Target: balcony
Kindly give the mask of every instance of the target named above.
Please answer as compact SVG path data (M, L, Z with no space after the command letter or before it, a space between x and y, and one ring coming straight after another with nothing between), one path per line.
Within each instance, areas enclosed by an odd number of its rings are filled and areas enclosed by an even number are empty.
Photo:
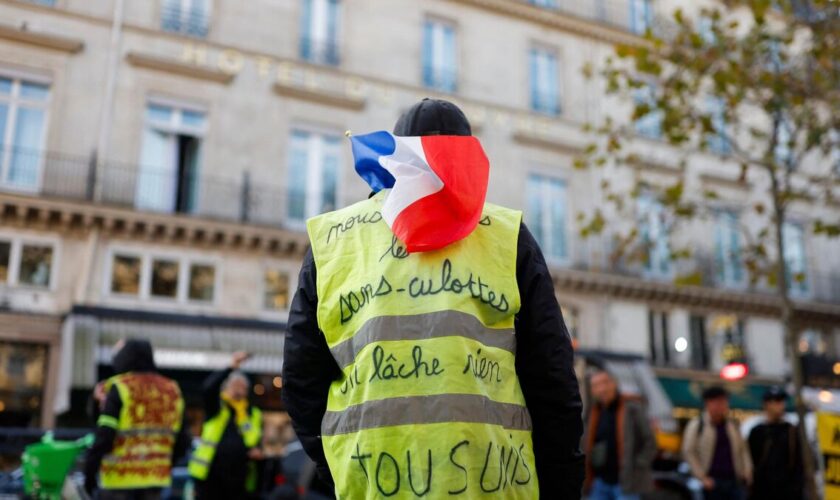
M338 66L340 63L340 54L338 44L333 40L322 40L310 37L302 37L300 40L300 47L299 51L301 59L312 63L325 65Z
M776 289L763 281L753 285L749 283L747 271L743 269L743 278L737 282L719 273L714 258L706 253L697 253L690 258L671 262L671 272L666 275L653 275L639 262L622 259L614 261L609 258L609 245L605 245L597 236L586 239L575 238L570 240L570 257L564 261L552 263L556 274L569 273L569 277L561 278L561 283L568 278L580 280L582 276L579 272L595 273L617 279L625 286L632 282L645 282L659 293L669 288L702 290L703 295L709 292L729 297L740 296L749 297L765 304L770 304L777 299ZM804 281L795 283L790 294L795 301L805 303L821 303L833 306L840 305L840 269L810 269ZM604 290L600 284L595 289Z
M653 2L642 0L596 0L585 2L552 1L547 0L516 0L549 10L602 24L641 35L649 28L658 33L665 23L654 12Z
M455 93L457 90L457 79L458 73L456 68L448 68L437 65L427 65L423 65L423 83L426 88L446 93Z
M109 161L97 168L95 161L89 157L21 148L0 148L0 165L7 164L6 170L0 170L0 192L32 195L48 199L80 201L102 206L125 208L142 212L165 214L177 214L227 222L247 223L281 228L296 227L286 224L286 212L290 196L284 186L254 182L247 170L234 177L180 174L128 163Z
M166 31L194 37L202 38L206 37L209 29L210 17L206 11L198 8L186 9L182 8L177 2L165 2L161 12L161 29Z

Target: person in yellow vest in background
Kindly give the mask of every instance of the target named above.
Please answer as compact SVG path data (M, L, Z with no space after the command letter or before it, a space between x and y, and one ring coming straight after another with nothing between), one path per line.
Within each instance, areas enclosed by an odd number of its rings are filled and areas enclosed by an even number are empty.
M256 494L258 476L257 461L263 458L261 447L263 424L261 410L249 403L250 381L239 369L249 355L244 352L233 353L230 367L212 374L204 383L204 402L205 420L198 445L192 453L189 464L189 472L195 483L196 499L243 499Z
M129 339L117 342L112 359L115 375L97 387L97 391L103 401L95 435L95 442L87 454L84 469L86 490L91 494L97 487L97 474L99 479L97 498L105 500L155 500L161 498L161 490L170 486L172 464L185 455L191 439L184 423L184 401L177 383L157 373L151 345L147 340Z
M580 499L583 476L581 400L573 363L571 340L558 305L553 283L538 244L523 223L521 212L484 202L489 165L464 113L450 102L425 98L400 117L392 134L383 131L351 138L358 171L375 192L367 200L307 220L311 250L305 256L289 316L284 351L282 398L303 447L339 499L430 498ZM444 220L453 231L424 250L397 234L418 235L421 229L438 235ZM395 209L413 210L413 203L424 204L411 221ZM375 183L362 172L387 171ZM482 191L463 204L465 194Z

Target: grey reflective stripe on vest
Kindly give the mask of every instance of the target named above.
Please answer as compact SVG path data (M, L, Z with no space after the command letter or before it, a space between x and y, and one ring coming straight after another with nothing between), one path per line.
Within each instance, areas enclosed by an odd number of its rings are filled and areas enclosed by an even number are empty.
M496 402L482 395L444 394L440 395L401 397L370 401L349 407L342 411L327 411L322 421L322 435L327 436L357 432L362 430L401 425L458 422L479 423L497 425L513 430L531 430L531 419L526 407L515 404Z
M372 318L364 323L354 336L332 347L331 352L341 368L351 365L360 351L372 342L402 340L419 340L452 336L466 337L480 342L486 346L498 348L514 353L516 344L514 330L510 328L506 329L488 328L476 317L460 311L447 310L423 314L395 316L381 316Z

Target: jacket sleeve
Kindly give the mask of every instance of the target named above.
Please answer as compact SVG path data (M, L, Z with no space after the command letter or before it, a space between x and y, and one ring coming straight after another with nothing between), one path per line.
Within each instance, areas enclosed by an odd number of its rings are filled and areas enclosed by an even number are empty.
M225 380L232 371L231 367L211 373L204 382L202 388L203 405L204 407L205 421L216 415L220 411L221 405L221 401L220 397L221 387Z
M638 404L635 411L636 415L635 422L637 435L639 440L639 445L637 451L638 463L647 467L651 466L657 452L657 448L655 438L648 418L646 409L642 404Z
M292 420L293 427L305 451L316 464L318 473L331 487L333 484L321 442L320 429L322 420L326 410L328 392L331 382L340 376L341 372L330 352L325 338L318 326L316 311L318 302L316 283L316 266L310 249L304 258L296 292L289 312L288 329L284 346L284 355L282 401Z
M689 465L691 469L693 476L701 480L706 477L706 472L701 464L698 449L699 445L698 438L699 419L695 418L690 421L686 427L683 435L682 452L684 458Z
M103 457L112 450L122 403L117 386L112 386L106 397L104 408L98 417L94 443L87 452L84 466L85 488L89 493L97 487L97 477Z
M748 484L752 484L753 474L753 462L749 448L746 442L743 438L739 430L737 425L733 423L739 442L739 448L741 455L740 459L741 459L744 466L744 479Z
M573 364L573 351L570 337L557 302L552 281L541 250L526 226L522 223L517 246L517 279L521 301L521 308L515 321L517 343L516 358L516 371L532 419L534 451L541 498L580 499L584 473L584 463L580 445L583 428L581 398Z

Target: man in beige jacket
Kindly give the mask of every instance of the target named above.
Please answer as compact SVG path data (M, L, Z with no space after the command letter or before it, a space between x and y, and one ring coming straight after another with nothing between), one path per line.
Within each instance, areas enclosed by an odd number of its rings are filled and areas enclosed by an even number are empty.
M703 391L704 411L702 415L691 420L687 426L683 438L683 456L690 466L693 475L703 483L705 500L742 500L745 496L745 486L750 484L752 477L752 465L748 448L741 436L736 423L728 419L729 409L728 393L723 387L715 386Z

